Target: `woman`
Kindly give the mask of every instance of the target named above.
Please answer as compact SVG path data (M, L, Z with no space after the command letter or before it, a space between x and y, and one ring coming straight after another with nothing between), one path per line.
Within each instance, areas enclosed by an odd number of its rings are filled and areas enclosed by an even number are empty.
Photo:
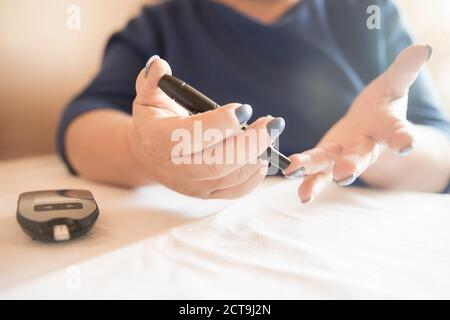
M266 161L252 162L284 131L280 138L280 151L291 155L292 165L283 173L289 177L304 177L298 190L301 202L310 202L332 179L342 185L356 183L383 188L438 192L446 189L450 176L450 125L443 115L426 71L418 74L431 55L431 46L414 45L392 1L310 0L178 0L147 8L122 31L110 39L100 72L88 87L68 106L63 116L58 135L58 146L63 158L73 171L87 178L117 185L136 186L157 182L184 194L204 198L235 198L247 194L264 179L268 165ZM173 131L182 128L192 132L196 121L201 122L204 129L217 129L224 134L223 139L204 141L187 156L212 151L229 151L231 141L255 131L260 141L257 148L241 146L234 151L245 156L245 163L175 164L171 156L174 143L171 138ZM192 116L165 95L157 86L159 78L172 72L224 106L217 110ZM380 7L381 28L372 30L367 27L367 8L375 3ZM245 131L241 130L243 124L250 120L252 114L254 120ZM277 114L276 119L266 114Z

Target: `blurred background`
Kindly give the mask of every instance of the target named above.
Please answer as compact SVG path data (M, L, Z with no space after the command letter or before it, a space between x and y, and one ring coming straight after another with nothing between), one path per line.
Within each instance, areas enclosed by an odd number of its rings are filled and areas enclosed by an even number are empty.
M85 86L95 73L99 66L106 41L111 33L123 27L129 18L137 14L143 5L158 2L149 0L0 0L0 7L0 154L0 160L44 154L54 152L54 137L60 113L70 98ZM397 2L403 11L418 42L428 43L434 47L434 55L429 65L434 79L445 105L447 113L450 114L450 92L448 88L450 80L450 0L398 0ZM72 4L81 8L81 22L80 29L72 29L67 26L67 19L73 11L69 12Z

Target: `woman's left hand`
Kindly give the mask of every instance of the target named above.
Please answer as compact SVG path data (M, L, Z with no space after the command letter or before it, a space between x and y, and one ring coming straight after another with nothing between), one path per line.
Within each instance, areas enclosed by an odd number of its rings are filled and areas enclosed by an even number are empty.
M406 119L408 96L409 89L416 79L420 70L429 59L432 52L431 47L426 45L413 45L402 51L391 66L382 74L368 85L355 99L345 116L338 121L325 135L316 147L300 154L291 155L292 165L284 172L287 177L298 177L303 174L307 175L299 189L299 196L302 202L306 203L312 201L316 195L329 183L334 180L339 184L344 186L352 184L367 168L377 160L380 145L385 145L400 155L406 156L414 148L414 138L409 124Z

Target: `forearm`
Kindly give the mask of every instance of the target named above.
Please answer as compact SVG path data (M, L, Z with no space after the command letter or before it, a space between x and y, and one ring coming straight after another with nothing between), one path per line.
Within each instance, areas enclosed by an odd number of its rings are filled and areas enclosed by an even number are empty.
M362 180L371 186L390 189L397 189L428 192L440 192L448 185L450 178L450 141L446 136L435 129L429 127L414 125L413 129L415 133L415 147L412 153L405 157L402 157L384 147L381 148L380 156L377 162L366 170L361 176Z
M132 126L132 119L130 116L115 110L106 109L89 112L75 119L68 129L66 136L66 150L69 161L74 168L81 176L94 181L128 187L134 187L151 183L152 179L142 172L134 160L129 148L129 142Z

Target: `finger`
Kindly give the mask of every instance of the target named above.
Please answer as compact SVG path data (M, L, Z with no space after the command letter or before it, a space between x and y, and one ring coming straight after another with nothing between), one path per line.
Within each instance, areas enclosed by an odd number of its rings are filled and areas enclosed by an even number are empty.
M334 164L335 160L339 155L342 151L342 147L336 144L332 143L323 143L312 149L307 151L300 154L295 154L290 156L291 164L284 173L287 178L298 178L304 175L308 175L316 173L326 169Z
M304 203L311 203L315 198L333 179L332 172L331 168L324 171L310 175L310 176L305 177L303 184L299 188L298 193L300 200Z
M372 139L366 139L355 147L345 151L345 152L341 157L337 158L333 168L333 176L335 181L342 186L346 186L352 184L357 178L361 174L372 164L376 161L378 154L378 146Z
M381 121L387 125L383 128L379 138L377 142L385 144L392 150L397 153L401 155L406 155L412 151L414 143L414 137L412 129L410 123L406 120L404 120L392 115L388 115Z
M158 129L162 136L171 137L175 130L191 133L193 140L190 148L185 149L183 155L190 155L201 151L239 132L251 117L253 111L250 105L242 105L233 103L214 110L189 116L181 117L171 117L162 119L157 123ZM178 142L176 140L166 146L171 150Z
M390 149L396 152L402 156L407 156L413 151L414 147L414 137L412 131L406 123L400 123L398 127L392 132L387 142Z
M136 95L135 104L146 107L143 111L148 113L152 116L159 115L164 117L177 115L188 116L189 112L179 105L165 94L158 86L158 83L162 76L166 74L172 74L169 64L158 56L152 56L148 61L144 69L139 74L136 81Z
M421 69L427 62L431 58L432 52L431 46L418 44L419 45L413 45L403 50L387 70L379 77L378 82L382 84L385 89L384 94L386 98L395 99L403 96L408 92L409 88L415 81Z
M208 198L215 199L234 199L242 197L248 194L254 190L265 178L267 171L268 167L266 166L261 169L256 171L251 177L242 183L236 186L231 187L213 191Z
M213 180L203 180L205 189L217 191L218 190L231 188L236 187L240 185L249 179L255 174L258 173L262 175L266 175L267 171L268 164L258 163L256 164L248 164L241 167L222 178Z
M282 132L285 124L282 118L274 118L267 116L257 120L244 130L242 130L237 134L226 139L201 152L188 156L181 157L182 161L178 160L175 154L174 159L181 165L181 170L189 179L200 180L217 179L225 176L245 165L258 163L258 158L272 143L278 137L274 135L270 136L269 131L273 131L276 126L278 129L278 135ZM200 165L192 165L193 163Z
M211 197L212 192L225 189L232 189L233 187L237 187L245 182L253 176L258 173L264 176L267 174L268 163L263 164L262 162L257 164L252 164L246 165L232 172L228 175L222 178L209 180L191 180L185 179L181 185L177 182L169 186L173 189L181 193L189 195L194 197L207 199Z

